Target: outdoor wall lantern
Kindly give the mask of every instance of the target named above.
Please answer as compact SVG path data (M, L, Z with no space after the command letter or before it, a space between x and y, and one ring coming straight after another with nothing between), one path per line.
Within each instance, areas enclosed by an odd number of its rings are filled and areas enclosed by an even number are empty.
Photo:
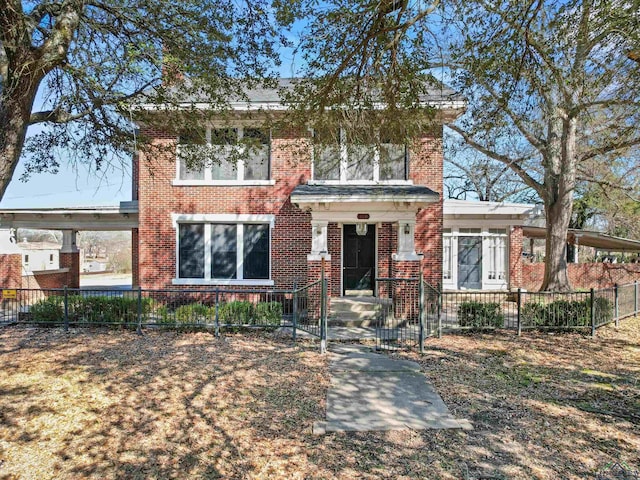
M367 233L367 224L365 223L357 223L356 226L356 231L357 235L362 236L366 235Z
M411 230L410 231L410 226L407 222L404 226L404 233L405 235L409 235Z

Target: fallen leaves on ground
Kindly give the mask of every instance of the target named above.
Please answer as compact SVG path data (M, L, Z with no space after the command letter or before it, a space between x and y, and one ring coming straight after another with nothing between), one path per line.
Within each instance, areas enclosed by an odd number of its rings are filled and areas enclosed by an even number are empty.
M596 339L574 334L527 333L520 338L509 333L453 335L427 341L427 354L405 353L399 355L418 361L455 416L471 420L474 431L457 430L311 434L312 423L323 419L328 380L327 358L320 355L314 342L291 342L264 332L228 334L218 339L206 333L147 332L143 337L127 331L41 329L6 327L0 333L0 479L95 478L159 479L163 478L298 479L410 479L573 479L594 478L614 462L640 469L640 317L599 331Z

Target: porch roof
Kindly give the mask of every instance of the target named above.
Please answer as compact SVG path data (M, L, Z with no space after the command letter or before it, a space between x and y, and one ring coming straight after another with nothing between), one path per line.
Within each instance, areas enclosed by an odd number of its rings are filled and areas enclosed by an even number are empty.
M389 202L414 204L417 206L437 202L440 194L424 186L414 185L316 185L298 185L291 194L291 202L299 205L303 204L358 203Z
M0 228L25 228L63 230L88 230L93 231L126 230L138 227L138 202L121 202L119 206L99 207L44 208L32 209L0 209Z
M598 250L620 252L640 252L640 241L628 239L612 236L599 232L576 229L568 229L567 240L569 243L592 247ZM523 236L529 238L545 238L546 234L546 228L542 227L528 226L523 226Z

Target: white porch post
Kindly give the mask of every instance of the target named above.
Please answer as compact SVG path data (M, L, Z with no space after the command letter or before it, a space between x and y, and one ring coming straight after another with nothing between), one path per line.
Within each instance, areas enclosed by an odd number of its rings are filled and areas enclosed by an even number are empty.
M415 229L416 221L414 217L410 219L402 219L398 220L398 226L397 230L398 238L398 249L397 253L393 254L393 259L397 261L420 260L421 258L415 251Z
M329 261L330 257L328 253L328 221L318 220L312 220L311 224L312 234L312 245L311 252L308 256L308 260L319 260L323 258Z
M63 230L63 241L60 253L78 253L79 251L76 241L77 231L75 230Z

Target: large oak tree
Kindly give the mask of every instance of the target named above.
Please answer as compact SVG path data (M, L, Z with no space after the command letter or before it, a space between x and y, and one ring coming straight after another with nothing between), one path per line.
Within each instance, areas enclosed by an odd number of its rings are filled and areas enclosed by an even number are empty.
M208 100L212 109L223 109L231 95L242 91L242 87L268 77L277 61L276 47L282 44L276 16L286 22L286 8L273 10L269 0L250 0L245 3L226 0L1 0L0 5L0 200L13 175L21 154L28 153L26 171L57 170L61 149L65 157L74 156L77 161L93 162L98 168L115 155L132 153L132 124L126 110L128 105L137 102L155 103L165 109L176 108L178 99L187 97L196 92ZM47 126L34 135L26 137L28 127L39 124ZM190 81L162 83L163 75L170 80L180 77Z
M627 55L638 47L640 12L638 0L574 0L563 2L537 0L517 1L492 1L464 2L454 11L459 28L457 40L452 42L449 59L456 85L470 96L469 111L464 121L449 126L477 150L513 169L529 187L535 190L544 203L547 225L544 290L569 290L565 251L567 231L572 213L574 192L579 178L589 179L594 162L603 161L640 143L640 66Z

